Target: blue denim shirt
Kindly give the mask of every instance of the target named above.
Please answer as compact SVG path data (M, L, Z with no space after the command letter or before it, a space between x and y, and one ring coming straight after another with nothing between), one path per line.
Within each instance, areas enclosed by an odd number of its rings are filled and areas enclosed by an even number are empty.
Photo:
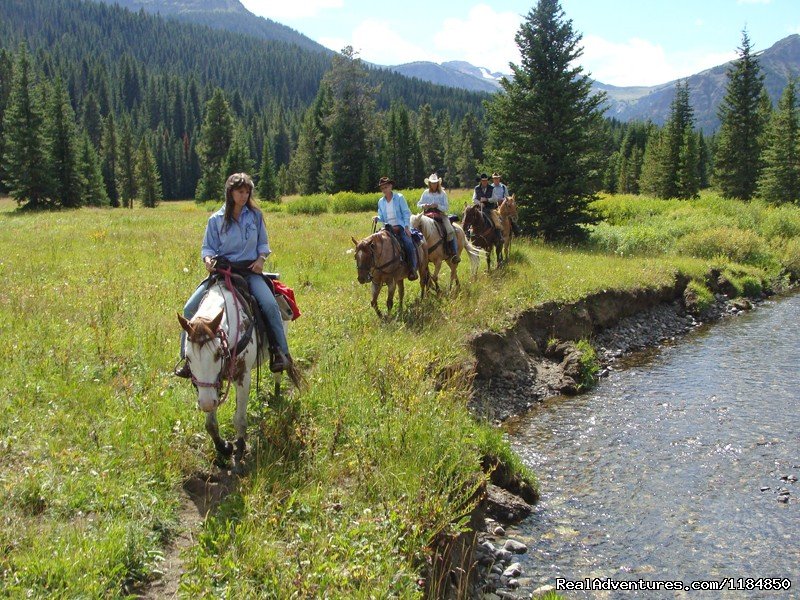
M209 217L203 241L201 252L201 259L210 256L223 256L232 262L241 261L254 261L260 254L269 255L270 251L266 229L262 215L246 206L243 207L238 220L232 220L229 226L225 229L224 206L215 213Z
M393 191L393 197L392 201L395 205L394 207L396 217L401 225L405 228L410 228L410 222L411 212L402 194ZM387 223L387 216L386 207L387 201L384 195L378 200L378 215L380 222Z

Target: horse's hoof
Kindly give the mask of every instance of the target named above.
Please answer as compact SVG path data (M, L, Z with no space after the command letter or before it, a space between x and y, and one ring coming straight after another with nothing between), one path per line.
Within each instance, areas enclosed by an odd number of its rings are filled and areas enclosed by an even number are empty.
M232 443L228 441L223 442L225 443L215 443L216 450L221 457L228 458L233 454L234 447Z
M238 465L243 458L246 450L246 444L244 438L238 438L235 443L235 447L234 462Z

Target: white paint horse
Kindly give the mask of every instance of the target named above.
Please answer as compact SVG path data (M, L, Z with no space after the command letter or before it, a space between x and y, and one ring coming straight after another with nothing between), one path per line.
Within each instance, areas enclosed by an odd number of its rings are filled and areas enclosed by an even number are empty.
M428 261L434 263L434 271L431 275L431 280L434 287L439 290L438 276L443 262L450 266L450 289L460 287L457 271L458 263L454 263L445 253L445 245L446 241L443 237L436 222L431 218L421 213L411 216L411 226L422 232L428 247ZM458 256L461 255L462 250L466 250L469 257L471 274L476 275L480 265L480 259L486 252L478 248L468 241L462 228L456 223L452 223L456 235Z
M228 290L224 280L219 280L210 286L195 316L189 321L178 313L178 320L187 334L186 347L186 357L192 373L192 381L198 391L198 407L206 413L206 429L212 438L216 449L222 457L227 458L234 454L234 467L238 466L244 455L246 446L247 409L251 380L251 370L269 358L267 339L262 341L253 318L245 308L243 300ZM233 422L237 438L233 444L220 436L217 418L217 409L226 399L232 383L236 386L236 406ZM293 365L288 372L296 384L300 376ZM282 311L284 331L290 317ZM276 394L279 388L281 373L276 373Z

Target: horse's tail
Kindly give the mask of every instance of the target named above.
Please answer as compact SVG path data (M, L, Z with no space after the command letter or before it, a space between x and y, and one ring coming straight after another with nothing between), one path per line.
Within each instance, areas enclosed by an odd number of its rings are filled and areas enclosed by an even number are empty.
M473 245L466 237L464 230L456 224L454 224L454 228L458 237L459 237L470 260L470 270L473 277L478 271L482 258L486 253L485 251Z

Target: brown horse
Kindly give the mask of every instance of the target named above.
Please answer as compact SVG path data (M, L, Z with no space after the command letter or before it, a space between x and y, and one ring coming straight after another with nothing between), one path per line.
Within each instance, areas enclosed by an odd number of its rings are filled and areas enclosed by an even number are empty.
M399 304L402 309L404 294L404 281L410 273L407 264L401 260L401 253L400 242L394 236L384 229L367 237L361 241L351 238L356 247L354 257L356 261L359 284L371 282L372 294L371 305L379 316L382 316L377 302L381 287L386 284L388 289L387 306L387 311L391 312L395 288L399 289ZM429 283L427 246L424 242L416 247L419 269L419 276L421 287L421 297L424 298L425 290Z
M474 245L487 251L487 269L491 270L491 259L492 249L495 248L497 268L503 263L502 250L502 241L490 220L483 213L480 205L474 204L465 208L463 223L463 229L466 231L472 229L472 238Z
M510 244L512 236L512 219L517 219L517 207L514 193L501 203L498 209L503 227L504 244L503 245L503 253L504 261L508 261Z
M425 238L428 250L428 261L434 263L434 272L430 275L432 284L439 291L438 276L443 262L450 266L450 289L460 287L457 271L457 263L453 262L452 257L446 256L445 251L444 239L440 230L434 219L423 214L417 214L411 216L411 225L422 232ZM458 257L465 249L470 259L471 271L474 276L479 268L481 254L485 252L471 244L466 238L464 231L459 225L454 223L453 226L456 234Z

